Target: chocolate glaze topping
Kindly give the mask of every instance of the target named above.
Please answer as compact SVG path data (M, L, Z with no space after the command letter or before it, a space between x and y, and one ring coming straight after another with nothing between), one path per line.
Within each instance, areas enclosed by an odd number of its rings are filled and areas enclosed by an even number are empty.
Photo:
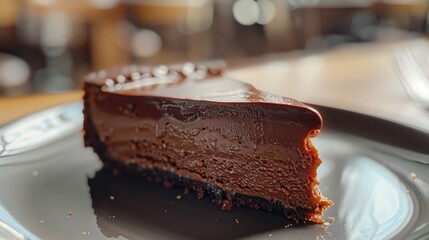
M316 110L295 100L277 96L257 90L253 86L225 77L222 61L196 65L190 63L170 66L146 67L134 66L89 74L85 82L84 112L85 116L85 145L93 147L105 163L114 162L128 166L135 165L142 169L152 169L176 174L179 178L188 179L212 186L225 192L225 202L220 201L224 208L230 208L228 201L232 200L235 194L263 199L295 212L300 209L300 216L296 214L289 217L299 221L321 222L322 211L333 203L321 195L317 188L316 171L321 162L309 138L316 136L322 124L322 119Z

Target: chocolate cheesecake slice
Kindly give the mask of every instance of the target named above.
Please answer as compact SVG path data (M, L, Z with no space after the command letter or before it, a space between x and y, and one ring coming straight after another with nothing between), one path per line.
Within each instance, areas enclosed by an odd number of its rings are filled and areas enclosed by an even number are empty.
M256 89L251 85L225 77L222 62L213 62L196 65L190 63L170 66L144 67L134 66L92 73L85 78L84 94L84 144L93 148L105 165L121 171L140 174L150 179L164 182L166 186L177 186L196 191L200 198L207 194L226 211L234 205L266 210L280 213L297 222L309 222L322 223L323 211L333 203L322 195L317 186L317 168L321 163L317 151L311 143L310 138L317 135L322 125L322 119L318 112L312 108L295 100L270 94Z

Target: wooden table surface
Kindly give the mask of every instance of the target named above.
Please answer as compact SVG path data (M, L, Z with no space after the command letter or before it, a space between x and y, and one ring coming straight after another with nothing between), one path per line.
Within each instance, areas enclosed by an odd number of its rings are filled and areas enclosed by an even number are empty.
M262 90L289 97L305 102L345 109L389 119L429 130L429 112L411 100L407 95L400 81L396 63L393 57L393 50L405 44L413 44L413 41L396 44L355 44L339 48L326 52L304 56L296 54L279 55L266 58L268 60L256 65L227 72L229 76L251 83ZM45 108L81 99L82 91L75 91L61 94L36 95L23 97L0 98L0 125L29 113L38 111Z
M79 100L82 96L82 91L72 91L72 92L53 94L48 94L32 95L21 97L16 97L0 98L0 124L6 123L18 118L37 111L54 106L59 105L70 102Z

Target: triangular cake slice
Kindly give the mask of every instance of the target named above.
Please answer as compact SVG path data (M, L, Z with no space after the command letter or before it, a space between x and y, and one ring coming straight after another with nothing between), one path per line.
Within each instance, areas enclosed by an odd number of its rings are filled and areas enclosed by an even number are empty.
M311 143L309 138L316 136L322 125L321 115L312 108L295 100L270 94L256 89L250 85L224 76L224 67L220 61L196 65L190 63L170 66L144 67L134 66L92 73L85 78L84 94L84 135L85 145L93 148L105 165L127 172L138 173L149 178L161 181L170 186L174 185L196 191L199 197L207 194L226 211L235 205L278 212L297 222L309 222L322 223L323 211L333 203L323 196L317 188L316 170L321 163L317 151Z

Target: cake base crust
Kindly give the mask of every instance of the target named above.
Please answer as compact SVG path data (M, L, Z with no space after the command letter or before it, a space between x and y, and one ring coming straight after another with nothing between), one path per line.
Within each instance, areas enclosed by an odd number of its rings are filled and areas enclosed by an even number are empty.
M221 206L222 210L229 211L233 206L242 207L246 207L257 210L259 209L268 211L286 216L286 218L296 223L301 223L306 224L315 222L311 221L313 214L311 210L307 209L299 208L292 209L286 208L279 202L265 199L258 197L245 195L238 193L230 193L211 184L204 183L163 170L145 168L137 164L127 164L117 161L104 158L103 163L105 169L109 169L116 175L122 174L123 171L129 174L129 173L143 177L152 182L163 183L166 188L179 187L183 188L186 193L190 191L196 193L197 197L200 199L206 196L210 197L217 205Z

